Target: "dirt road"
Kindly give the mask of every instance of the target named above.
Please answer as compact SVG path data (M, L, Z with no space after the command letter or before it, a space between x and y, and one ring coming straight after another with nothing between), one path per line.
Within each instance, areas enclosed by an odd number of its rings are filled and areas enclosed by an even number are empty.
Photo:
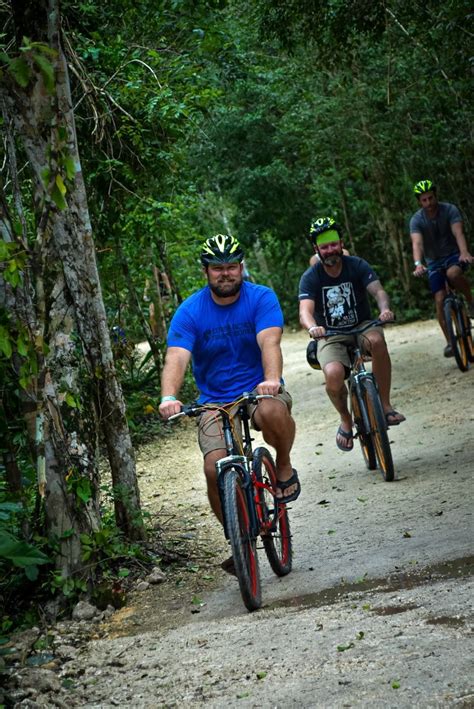
M291 511L295 570L282 580L274 577L261 551L264 608L250 615L243 607L235 580L218 570L218 561L197 557L193 573L201 578L198 595L186 585L167 583L134 596L133 604L115 615L107 637L90 644L84 654L64 666L63 675L73 679L71 702L81 706L188 707L414 707L474 706L474 693L470 677L472 666L472 548L473 536L472 493L474 398L474 369L461 375L452 359L442 358L442 343L434 320L387 329L394 371L392 403L408 417L405 423L390 430L397 481L385 484L379 473L366 470L359 448L348 454L335 448L336 416L325 395L322 374L312 371L305 362L306 333L286 333L284 340L285 380L293 398L297 432L293 462L300 474L303 492ZM150 510L168 514L185 536L228 555L219 530L208 514L199 454L191 426L163 444L159 455L151 445L140 451L141 490ZM177 509L176 489L179 482L181 492Z

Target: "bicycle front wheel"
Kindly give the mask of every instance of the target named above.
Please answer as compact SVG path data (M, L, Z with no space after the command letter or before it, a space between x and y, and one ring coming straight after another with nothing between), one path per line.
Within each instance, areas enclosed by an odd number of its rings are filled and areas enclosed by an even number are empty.
M469 314L465 305L463 304L461 311L461 315L463 326L463 337L465 344L468 361L471 363L474 362L474 348L472 336L472 329L471 320Z
M241 593L245 605L249 611L257 609L261 606L261 588L259 568L256 546L256 540L252 535L250 519L246 495L242 485L241 477L235 468L229 468L221 473L223 477L223 503L228 537L231 545L232 555Z
M469 363L467 343L465 336L465 331L462 310L453 298L447 298L444 304L444 314L447 331L449 339L458 368L463 372L469 370Z
M374 447L370 433L370 431L366 431L362 409L365 405L364 399L359 400L358 394L355 387L351 390L351 405L354 421L364 460L368 469L374 471L377 467L377 461Z
M268 450L262 446L255 450L253 458L253 470L255 477L255 493L257 513L259 520L261 532L260 532L266 554L272 570L279 576L284 576L292 570L292 544L289 519L286 505L279 505L275 494L277 483L275 464Z
M379 466L386 482L394 480L394 468L387 428L386 420L378 391L376 386L375 379L366 377L363 383L365 402L371 429L371 435Z

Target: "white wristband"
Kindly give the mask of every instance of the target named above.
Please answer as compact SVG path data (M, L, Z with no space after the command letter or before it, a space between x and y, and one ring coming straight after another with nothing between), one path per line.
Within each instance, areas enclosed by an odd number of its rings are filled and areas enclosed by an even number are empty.
M167 395L169 396L165 396L161 397L161 403L172 401L176 401L176 397L171 395Z

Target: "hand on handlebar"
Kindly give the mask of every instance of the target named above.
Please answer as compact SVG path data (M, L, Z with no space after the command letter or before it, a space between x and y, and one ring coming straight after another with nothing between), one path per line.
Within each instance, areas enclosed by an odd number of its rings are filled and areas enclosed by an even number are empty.
M463 263L472 264L474 261L474 257L468 252L461 252L459 255L459 262Z
M413 270L413 275L416 277L420 277L424 275L427 271L427 268L422 264L416 266L414 272Z
M322 326L316 326L310 329L312 330L309 333L310 337L314 339L314 340L318 340L324 338L326 334L326 328Z
M159 407L159 411L160 415L164 420L168 420L172 416L180 412L183 405L181 401L177 400L173 401L166 401L161 403Z
M279 380L266 380L257 385L256 390L258 395L267 395L276 396L280 392L281 384Z
M386 310L381 311L379 315L379 320L382 322L391 322L395 320L395 316L393 312L388 309L384 309Z

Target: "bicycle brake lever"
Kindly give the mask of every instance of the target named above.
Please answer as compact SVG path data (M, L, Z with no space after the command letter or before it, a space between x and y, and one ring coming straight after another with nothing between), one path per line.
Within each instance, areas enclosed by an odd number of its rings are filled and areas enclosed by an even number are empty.
M183 416L187 414L184 412L186 411L182 410L181 411L168 417L169 418L165 420L168 422L171 421L175 419Z

